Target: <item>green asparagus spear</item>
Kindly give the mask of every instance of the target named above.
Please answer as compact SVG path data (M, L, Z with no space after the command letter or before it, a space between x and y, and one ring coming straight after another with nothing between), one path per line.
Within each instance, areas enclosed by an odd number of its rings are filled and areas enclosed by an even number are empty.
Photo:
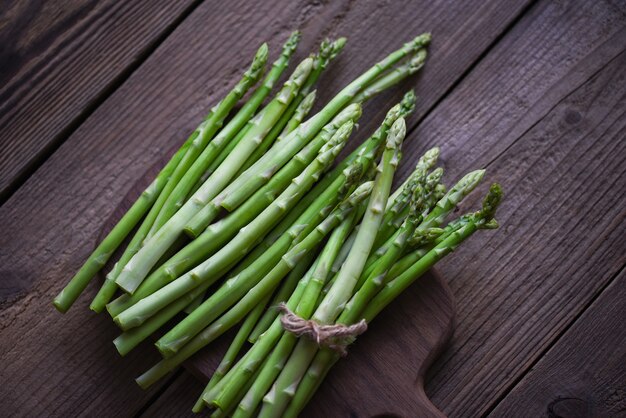
M372 185L364 184L357 189L352 195L335 210L304 239L291 249L282 257L280 262L252 289L232 308L224 315L204 330L185 345L174 355L163 360L138 378L137 382L141 387L146 388L171 371L187 358L212 341L243 318L255 306L259 299L270 293L281 279L301 260L304 255L313 248L335 227L351 212L356 204L369 194ZM220 386L219 382L216 387Z
M334 159L343 146L344 142L337 143L330 141L320 151L319 155L292 183L288 188L249 224L238 233L233 239L210 258L179 278L138 302L115 317L115 322L123 329L128 329L139 325L156 312L187 292L198 286L202 282L216 280L249 251L256 237L262 236L279 221L281 216L296 203L299 197L315 183L323 171ZM337 139L346 139L337 136Z
M214 387L236 362L236 358L245 343L249 338L254 327L261 315L268 307L268 303L271 295L267 295L248 315L244 321L224 357L213 374L207 386L209 388ZM312 252L307 254L303 260L288 274L287 281L295 281L297 283L301 277L305 274L316 255ZM269 310L276 307L279 302L273 302L277 297L280 302L284 299L276 294L269 306ZM293 287L287 295L288 296L294 291Z
M315 58L314 67L307 81L301 90L300 94L302 98L307 95L317 80L322 71L325 69L329 62L339 54L345 45L347 39L343 38L340 38L332 42L326 40L321 43L319 52ZM235 138L231 141L230 141L210 166L202 182L215 170L232 150L241 138ZM292 107L296 103L300 103L297 99L289 106ZM200 184L197 184L195 188L199 188ZM240 134L246 129L244 128Z
M373 136L369 139L358 149L349 156L333 171L336 171L344 167L347 159L353 165L339 172L339 177L330 177L333 181L323 193L318 195L313 191L308 194L317 196L316 201L321 202L327 201L328 188L338 190L336 184L342 185L337 181L347 177L346 171L352 171L351 167L355 165L359 166L359 173L370 163L381 140L385 140L387 136L387 132L391 124L390 121L395 121L399 116L412 109L415 97L411 94L407 94L401 106L394 107L389 113L385 121ZM248 353L251 355L257 355L261 358L264 358L267 352L281 335L282 329L279 322L274 321L268 332L263 334L262 342L258 341L259 345L254 345L255 353ZM247 377L241 373L246 373L249 367L247 366L233 371L234 375L233 380L237 382L246 381ZM289 309L295 309L294 303L297 303L298 297L294 296L302 293L301 285L302 281L298 285L298 287L288 302ZM285 223L289 225L295 221L285 218L281 224ZM209 400L214 394L205 394ZM254 360L250 364L258 365L258 361ZM311 204L304 199L301 203ZM322 181L316 188L324 185ZM313 203L313 208L319 206ZM280 226L275 229L280 230Z
M366 87L382 73L406 56L422 48L430 42L430 34L422 34L372 67L339 92L321 111L301 125L281 142L273 147L249 169L240 175L229 187L229 194L220 205L226 209L231 211L244 201L262 182L265 176L274 172L292 156L322 128L332 116L349 103L362 88Z
M335 283L314 313L312 320L324 324L333 323L351 296L361 274L383 218L386 203L389 196L395 170L399 162L399 152L406 130L404 119L400 118L393 124L388 137L374 188L365 215L358 232L354 245L351 249ZM317 345L314 341L300 340L297 344L287 363L276 380L268 395L264 397L260 417L273 417L281 415L293 395L295 388L306 371L317 350Z
M347 237L354 226L354 216L345 219L332 233L320 256L318 263L299 303L295 310L295 314L303 318L309 318L315 308L323 286L330 274L330 269L336 258L343 242ZM297 341L297 337L289 333L284 333L265 365L260 371L251 387L240 402L233 416L235 418L250 417L256 409L263 396L268 390L287 359ZM224 398L220 402L220 409L225 407Z
M221 209L220 203L225 194L221 193L213 199L192 217L184 229L186 234L193 238L198 237L218 215ZM325 127L312 143L312 147L308 147L311 143L302 149L304 150L308 148L316 152L328 138L328 135L332 135L338 127L337 122L341 120L345 115L345 111L341 116L336 117L331 123ZM283 184L283 182L278 183L273 179L277 177L286 179L285 175L286 171L292 171L284 169L289 166L293 167L299 159L297 153L292 160L275 176L271 178L269 184ZM303 101L304 107L300 112L305 112L308 105L312 105L312 101L314 98L314 93L309 98L310 100ZM263 187L259 190L266 190L268 187ZM309 162L315 157L311 156ZM254 196L259 196L256 192ZM272 136L271 132L268 136ZM247 200L253 199L253 197Z
M308 114L312 108L315 97L315 90L298 103L298 106L291 110L290 106L297 103L292 101L279 120L266 137L261 144L257 147L239 170L235 176L236 178L253 164L276 142L297 128Z
M483 202L483 209L464 221L460 228L452 232L442 241L427 252L400 276L391 282L366 305L362 304L367 301L363 299L361 304L353 304L350 313L343 315L343 323L348 324L352 323L363 317L369 322L374 319L376 315L405 289L442 258L453 250L478 229L494 227L493 217L502 197L500 185L494 184ZM286 410L284 416L291 418L298 415L321 383L332 366L340 357L334 352L327 349L321 349L317 354L305 376L298 386L292 401Z
M227 185L238 169L275 123L294 96L310 72L312 64L312 60L306 59L298 66L291 77L274 99L254 119L254 126L226 159L200 188L152 237L145 241L143 247L131 258L122 271L116 281L118 285L129 293L133 293L165 251L169 248L182 231L186 223L205 205Z
M401 82L401 81L414 74L422 68L425 62L427 54L426 49L421 49L405 64L397 67L382 75L378 78L369 86L357 95L354 100L356 102L361 102L366 101L385 90Z
M313 141L298 154L265 186L233 213L213 225L197 238L151 274L132 296L124 295L106 306L111 315L115 316L178 277L211 255L214 251L227 242L243 227L258 215L267 205L271 204L277 195L314 159L322 145L334 134L341 124L351 120L355 121L361 114L360 106L352 105L347 107L328 124L319 136L318 140ZM319 205L323 206L330 205L338 189L345 180L340 178L336 184L327 187L324 191L326 201L321 201ZM273 231L287 230L282 225L290 227L296 220L288 216ZM248 258L254 260L261 254L254 252ZM313 202L307 201L307 208L314 207Z
M54 305L62 314L69 309L94 276L106 263L114 251L154 203L166 184L171 174L182 158L193 139L191 137L182 146L159 173L152 183L145 189L128 211L99 245L81 268L54 300ZM107 296L110 291L111 286L107 286Z
M175 182L171 191L159 212L146 238L151 238L171 217L183 204L190 190L198 179L199 179L220 150L243 126L252 116L264 99L269 93L284 70L300 39L300 33L295 31L284 44L280 58L273 63L272 68L262 84L243 107L220 133L209 143L210 140L217 130L210 135L198 135L198 147L189 152L185 159L177 169L180 173ZM233 104L240 100L241 94ZM267 45L265 54L267 58Z
M177 325L158 341L156 345L160 352L166 357L175 353L190 339L203 329L222 313L229 308L256 284L250 277L255 275L256 270L249 268L240 274L231 278L196 310ZM327 150L339 150L343 147L353 128L353 122L349 121L337 130L335 134L319 153L322 158ZM326 163L315 164L314 161L309 171L319 176L319 166ZM294 180L296 186L303 180L299 177ZM255 220L247 228L253 227ZM309 174L304 171L301 176ZM245 275L247 271L251 272Z
M140 226L121 256L117 263L115 263L113 270L108 273L103 284L90 305L90 309L98 313L103 311L107 303L111 300L118 288L115 280L124 265L140 247L144 239L158 214L160 206L155 202L142 222ZM206 121L211 119L217 108L221 107L219 102L204 119ZM191 143L197 134L194 132L185 143L185 150Z
M313 69L310 75L298 96L290 105L285 114L289 118L293 117L290 123L293 126L289 126L278 136L267 135L272 139L263 143L255 151L240 170L237 176L248 168L261 157L272 144L275 137L277 142L281 140L298 126L309 112L312 106L312 102L307 103L305 99L313 85L315 84L321 73L326 67L330 60L334 59L343 48L346 42L346 38L340 38L333 42L325 40L321 43L319 53L314 56L314 64ZM277 124L277 128L281 126L285 126L286 120L281 120L281 123ZM303 105L300 110L301 103Z

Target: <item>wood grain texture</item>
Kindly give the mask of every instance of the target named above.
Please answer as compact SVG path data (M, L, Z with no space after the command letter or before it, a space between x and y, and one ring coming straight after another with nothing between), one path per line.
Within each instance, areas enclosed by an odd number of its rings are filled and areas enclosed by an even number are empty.
M143 58L197 1L192 0L176 1L138 1L128 2L84 0L60 1L43 1L39 0L19 1L4 1L0 13L0 103L0 201L4 201L17 185L45 159L46 154L61 142L84 118Z
M624 107L625 77L626 14L611 2L542 2L532 9L447 98L413 132L422 141L409 143L407 154L413 156L415 143L421 150L438 143L451 179L472 168L488 167L487 179L503 183L506 198L498 216L502 226L498 233L468 242L438 268L449 281L459 305L458 325L450 348L434 366L425 392L449 416L479 416L490 409L596 295L626 262L625 224L626 152ZM463 208L478 204L476 197L468 199Z
M146 408L140 416L143 418L158 417L196 418L204 415L199 415L192 412L191 409L202 392L206 383L202 381L197 377L185 370L155 401Z
M439 102L523 8L526 2L399 3L355 2L275 2L255 6L236 3L220 9L203 3L0 210L3 285L0 342L0 361L10 367L0 372L0 380L11 382L0 389L1 404L35 413L45 410L56 416L106 411L112 415L136 411L147 399L130 380L155 360L144 354L120 362L109 343L113 334L104 320L86 315L87 297L65 318L53 313L48 302L91 251L98 229L133 182L173 142L180 142L210 104L230 85L262 38L276 44L294 27L305 28L301 58L324 35L348 35L351 42L321 83L321 102L379 57L416 32L432 30L435 36L430 62L418 79L418 93L422 100L411 125L426 115L404 150L407 161L432 144L441 144L449 180L472 167L487 166L491 178L502 182L509 194L499 217L504 227L488 239L474 239L441 267L459 301L459 327L451 348L433 370L427 392L449 416L475 416L489 411L552 344L624 264L624 131L624 56L626 12L620 2L538 2L443 101ZM378 123L382 114L400 95L400 89L380 97L367 108L361 124L362 137ZM38 387L35 403L24 395Z
M519 383L498 406L491 415L495 417L510 417L523 410L529 416L559 416L576 418L593 417L616 417L626 415L626 328L623 323L626 318L626 269L620 273L584 313Z
M92 410L110 416L136 412L150 397L136 388L131 376L139 374L156 360L140 352L128 360L117 360L111 341L114 331L105 317L93 317L86 308L90 297L84 297L65 317L55 313L49 302L89 254L102 224L137 178L173 143L182 140L209 106L230 86L261 40L269 40L274 47L295 27L305 28L305 52L323 35L337 31L355 34L353 42L333 68L333 77L324 77L323 88L334 90L419 29L438 28L448 48L446 56L432 61L433 70L422 75L425 80L432 80L422 101L422 111L433 105L503 29L523 4L503 9L498 4L479 2L447 11L439 5L420 4L408 9L399 3L394 13L386 11L377 19L369 15L376 11L370 3L364 5L367 9L356 8L351 22L341 18L355 5L337 2L326 4L291 2L266 2L254 7L247 3L229 3L229 8L215 8L209 3L200 5L119 89L105 101L17 192L0 209L0 221L2 229L0 264L3 281L0 341L0 361L8 366L0 370L0 380L9 383L1 386L0 399L7 412L31 415L46 409L53 416L89 414ZM398 90L395 95L379 98L378 115L402 94ZM410 33L395 23L401 15L416 29ZM479 30L467 39L467 32L458 30L463 24L478 26ZM389 28L385 38L381 37L381 27ZM38 389L34 400L29 389L34 387Z

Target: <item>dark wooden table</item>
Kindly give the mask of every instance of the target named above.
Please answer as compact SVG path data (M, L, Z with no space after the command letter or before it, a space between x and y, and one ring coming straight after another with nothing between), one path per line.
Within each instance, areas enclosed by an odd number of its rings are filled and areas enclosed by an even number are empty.
M224 93L262 39L275 47L296 27L305 34L297 57L302 57L324 36L347 35L350 43L320 84L322 101L385 53L421 31L432 31L434 39L428 64L415 82L420 100L416 116L412 117L404 158L410 159L433 144L440 145L448 180L472 168L486 167L489 179L503 183L507 197L498 216L502 229L469 242L440 266L458 301L457 327L452 342L431 369L426 389L433 402L451 417L496 416L603 417L626 416L626 4L619 0L571 1L528 0L430 1L309 1L223 2L192 0L80 1L6 0L0 11L0 416L184 416L203 386L183 370L144 393L132 379L156 361L157 354L145 347L120 360L110 342L118 332L108 318L90 313L85 297L64 317L52 309L51 300L91 251L101 227L135 180L193 126L204 111ZM370 103L360 130L372 130L378 115L400 97L400 88Z

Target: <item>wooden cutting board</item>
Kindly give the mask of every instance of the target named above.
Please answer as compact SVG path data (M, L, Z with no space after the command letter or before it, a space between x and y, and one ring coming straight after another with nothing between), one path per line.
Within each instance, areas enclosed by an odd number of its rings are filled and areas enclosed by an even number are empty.
M408 418L445 416L428 400L423 387L425 373L451 336L453 328L455 304L448 285L436 272L431 271L413 285L371 323L367 332L359 337L355 344L349 347L349 354L337 363L303 413L302 417L349 418L362 418L382 416L394 416ZM233 335L226 335L188 361L185 367L204 382L208 380L227 348Z
M444 416L429 400L424 391L424 377L427 370L452 335L454 325L455 305L453 296L445 280L432 269L409 288L370 324L369 329L350 347L348 356L337 363L303 413L302 417L349 418L362 418L379 416L420 417L440 417ZM230 344L235 330L230 331L187 361L184 366L203 382L207 382ZM104 237L122 216L166 161L160 161L132 188L105 224L99 240ZM119 250L102 271L107 273L120 255Z

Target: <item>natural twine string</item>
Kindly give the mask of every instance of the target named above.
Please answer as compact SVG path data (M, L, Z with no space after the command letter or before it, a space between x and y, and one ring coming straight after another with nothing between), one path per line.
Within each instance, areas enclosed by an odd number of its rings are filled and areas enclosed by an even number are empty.
M328 325L320 324L313 320L308 320L300 317L290 310L285 303L281 303L278 308L283 314L281 318L281 324L285 330L299 337L306 337L314 341L320 346L327 347L338 352L344 357L347 353L346 348L354 338L367 330L367 323L364 319L357 323L352 325L346 325L338 324Z

